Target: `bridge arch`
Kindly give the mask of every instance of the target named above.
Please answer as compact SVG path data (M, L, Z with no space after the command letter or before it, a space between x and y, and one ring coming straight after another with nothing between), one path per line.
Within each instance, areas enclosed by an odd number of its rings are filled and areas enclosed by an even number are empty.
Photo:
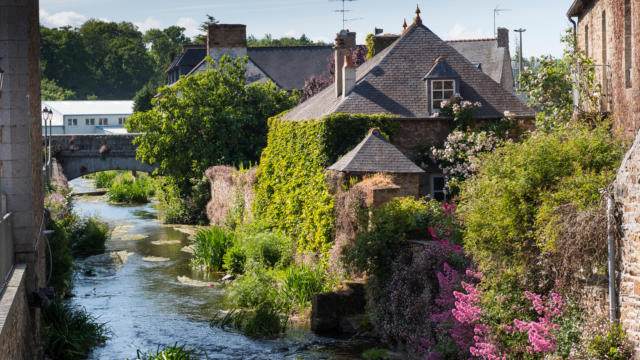
M60 166L67 180L71 180L75 178L97 172L112 170L128 170L146 172L151 172L155 170L155 166L143 163L136 159L136 146L131 142L141 134L120 134L116 135L94 134L87 135L55 135L51 137L51 143L52 155Z

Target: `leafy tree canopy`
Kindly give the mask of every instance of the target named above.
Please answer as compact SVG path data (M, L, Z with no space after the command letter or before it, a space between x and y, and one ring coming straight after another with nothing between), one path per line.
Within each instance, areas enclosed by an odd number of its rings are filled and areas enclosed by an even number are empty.
M251 161L257 162L266 143L268 118L292 107L297 103L297 92L292 95L278 89L274 83L245 85L246 58L233 61L225 56L216 64L209 58L212 69L204 73L180 79L173 87L165 86L159 90L160 96L154 103L155 107L147 112L135 113L126 124L127 130L131 132L142 132L146 134L135 141L138 146L138 158L147 163L159 165L159 172L172 177L185 189L189 184L189 179L201 177L207 167L222 164L234 164Z
M70 100L76 98L76 94L72 91L61 87L53 80L43 78L41 82L41 96L42 100Z
M303 33L299 38L291 37L282 37L278 39L274 38L271 34L265 34L263 38L261 39L256 38L254 35L250 35L247 39L247 46L252 47L282 46L311 46L330 45L326 43L321 41L314 42Z

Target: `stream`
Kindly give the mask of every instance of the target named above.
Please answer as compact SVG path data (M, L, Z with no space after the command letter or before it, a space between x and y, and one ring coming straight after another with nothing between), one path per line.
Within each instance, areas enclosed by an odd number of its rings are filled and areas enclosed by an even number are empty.
M74 197L74 211L82 216L95 216L110 226L111 236L106 245L107 253L74 261L73 297L70 302L84 307L101 322L106 322L112 333L104 346L95 348L88 359L119 359L136 358L137 349L145 352L176 343L206 353L209 359L359 359L364 346L356 342L320 337L304 329L292 328L281 338L274 340L257 340L248 338L239 333L209 326L209 321L218 311L228 309L223 288L216 282L217 276L193 270L189 265L189 233L193 233L194 227L169 226L161 224L156 218L157 211L149 204L138 206L118 206L109 204L104 196ZM95 190L90 180L79 178L69 183L75 193Z

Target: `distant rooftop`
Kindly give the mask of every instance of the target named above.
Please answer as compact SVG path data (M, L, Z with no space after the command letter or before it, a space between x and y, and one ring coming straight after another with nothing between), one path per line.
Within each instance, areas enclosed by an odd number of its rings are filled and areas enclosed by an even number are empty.
M129 100L67 100L63 101L42 101L42 106L48 106L53 110L64 115L129 115L133 113L133 101Z

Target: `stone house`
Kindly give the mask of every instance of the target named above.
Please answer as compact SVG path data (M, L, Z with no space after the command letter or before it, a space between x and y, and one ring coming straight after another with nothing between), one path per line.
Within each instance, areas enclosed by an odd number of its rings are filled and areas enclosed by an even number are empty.
M246 25L240 24L211 24L208 29L206 45L191 45L183 47L182 53L175 57L172 63L166 72L168 77L168 84L173 84L183 75L188 76L195 73L204 72L209 69L209 64L204 60L207 55L218 61L224 54L234 58L248 56L246 77L248 83L272 81L281 89L289 91L302 89L306 80L314 76L323 77L329 77L327 64L332 52L332 46L300 46L278 47L247 47L246 34Z
M640 127L640 68L638 50L638 45L640 41L640 2L636 0L575 0L566 14L575 27L576 39L577 46L589 56L595 60L597 77L604 94L601 104L601 111L617 114L614 119L616 127L623 130L626 136L633 136Z
M342 32L337 36L334 48L336 63L336 81L327 88L285 114L281 119L297 121L322 118L333 113L391 114L399 118L399 127L391 142L410 159L415 159L419 148L441 145L452 130L451 119L440 114L440 102L458 93L465 100L482 103L482 107L476 110L474 115L476 119L485 121L502 119L507 111L520 120L531 120L536 114L511 92L502 86L448 43L442 40L422 23L418 13L415 22L405 30L400 37L356 69L345 56L355 44L353 40L355 34ZM440 169L434 164L423 164L426 172L421 178L421 195L440 193L444 184L444 179Z

